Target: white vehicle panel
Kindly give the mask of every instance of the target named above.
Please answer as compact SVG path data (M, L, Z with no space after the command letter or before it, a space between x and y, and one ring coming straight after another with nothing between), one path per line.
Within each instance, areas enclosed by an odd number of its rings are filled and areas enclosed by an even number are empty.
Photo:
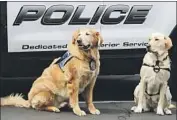
M145 48L149 35L153 32L160 32L169 35L172 30L176 24L176 6L175 2L103 2L98 2L7 2L7 7L8 43L8 52L20 52L43 51L57 51L66 50L67 44L72 38L73 31L81 27L89 27L94 28L101 32L104 39L104 43L100 49L108 50L117 49L130 49ZM22 6L26 5L43 5L46 7L46 11L50 7L54 5L73 5L74 9L69 19L64 24L60 25L45 25L41 24L42 17L34 21L24 21L19 25L13 25L13 24L17 17ZM110 25L111 24L105 25L100 22L103 15L106 9L113 5L125 5L129 6L129 11L124 15L126 15L124 20L118 24ZM67 25L73 16L76 9L79 5L85 5L85 8L80 17L83 18L88 18L86 17L92 18L99 5L104 5L106 6L101 16L98 21L95 25L89 25L90 20L87 25ZM125 21L132 8L135 5L152 5L152 7L147 15L144 23L140 24L124 24ZM61 13L53 13L51 18L60 18L64 15ZM119 16L119 12L114 12L109 16L114 18Z

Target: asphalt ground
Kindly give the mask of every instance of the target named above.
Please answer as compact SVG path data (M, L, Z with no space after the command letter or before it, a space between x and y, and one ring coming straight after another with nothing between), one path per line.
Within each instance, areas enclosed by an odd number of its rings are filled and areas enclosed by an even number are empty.
M95 105L100 111L102 113L99 115L92 115L88 112L84 103L80 103L81 109L86 111L87 115L85 116L79 117L74 114L71 109L67 108L60 109L61 111L60 113L56 113L44 111L39 111L32 109L21 108L17 108L12 106L9 106L1 107L1 120L176 120L176 109L172 109L172 115L168 115L160 116L155 114L157 113L153 112L149 112L138 114L136 114L130 111L131 107L135 104L131 101L125 101L123 102L104 102L100 103L96 102ZM176 104L175 102L172 103Z

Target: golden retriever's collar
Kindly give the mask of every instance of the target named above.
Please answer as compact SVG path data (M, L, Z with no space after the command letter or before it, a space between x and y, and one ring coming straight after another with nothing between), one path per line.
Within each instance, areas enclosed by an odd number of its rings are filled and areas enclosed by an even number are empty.
M92 57L91 53L88 51L84 51L87 53L83 56L85 56L85 58L88 58L83 60L77 57L78 56L73 56L76 57L78 59L80 59L80 60L89 62L89 67L91 71L94 71L96 68L96 61L94 57ZM87 54L87 55L86 56L86 54Z
M147 50L147 52L154 54L157 58L162 56L166 54L166 52L162 53L164 54L159 55L158 52L150 50Z
M96 68L96 58L93 57L90 51L87 51L87 57L89 61L89 64L90 70L94 71Z

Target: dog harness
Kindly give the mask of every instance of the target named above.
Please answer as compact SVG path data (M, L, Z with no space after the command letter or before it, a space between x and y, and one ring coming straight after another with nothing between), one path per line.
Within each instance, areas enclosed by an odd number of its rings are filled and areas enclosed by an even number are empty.
M154 94L150 94L147 92L147 88L146 87L145 93L150 96L155 96L160 94L160 88L158 92L159 93Z
M56 62L62 71L64 72L64 67L67 63L68 62L74 57L77 58L77 57L70 55L72 54L68 51ZM94 71L96 68L96 63L94 59L92 58L90 58L89 66L90 70Z
M157 73L162 69L170 72L171 71L170 68L161 68L159 64L160 62L161 61L157 60L155 65L151 65L144 63L143 62L143 66L145 66L152 67L155 73L156 72ZM162 61L166 60L168 57L168 55L162 60Z
M161 69L165 70L170 72L170 68L160 68L160 64L159 66L160 61L158 60L157 60L155 65L151 65L144 63L143 62L143 66L145 66L152 67L154 71L154 72L158 73L160 70ZM160 88L158 92L159 93L154 94L150 94L146 91L148 90L146 88L145 93L149 96L155 96L160 94ZM165 61L168 57L168 54L167 56L161 61Z
M71 53L67 51L57 62L61 70L63 71L65 70L63 70L66 63L70 60L72 60L70 59L74 57L70 54Z

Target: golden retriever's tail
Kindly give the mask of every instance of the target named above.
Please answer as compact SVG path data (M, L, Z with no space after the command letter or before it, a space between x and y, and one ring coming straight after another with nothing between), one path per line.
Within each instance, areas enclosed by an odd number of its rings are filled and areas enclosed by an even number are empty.
M31 106L29 102L27 102L29 101L24 99L22 94L14 94L16 95L12 94L11 95L1 98L1 102L0 105L3 106L9 106L22 107L29 108Z

